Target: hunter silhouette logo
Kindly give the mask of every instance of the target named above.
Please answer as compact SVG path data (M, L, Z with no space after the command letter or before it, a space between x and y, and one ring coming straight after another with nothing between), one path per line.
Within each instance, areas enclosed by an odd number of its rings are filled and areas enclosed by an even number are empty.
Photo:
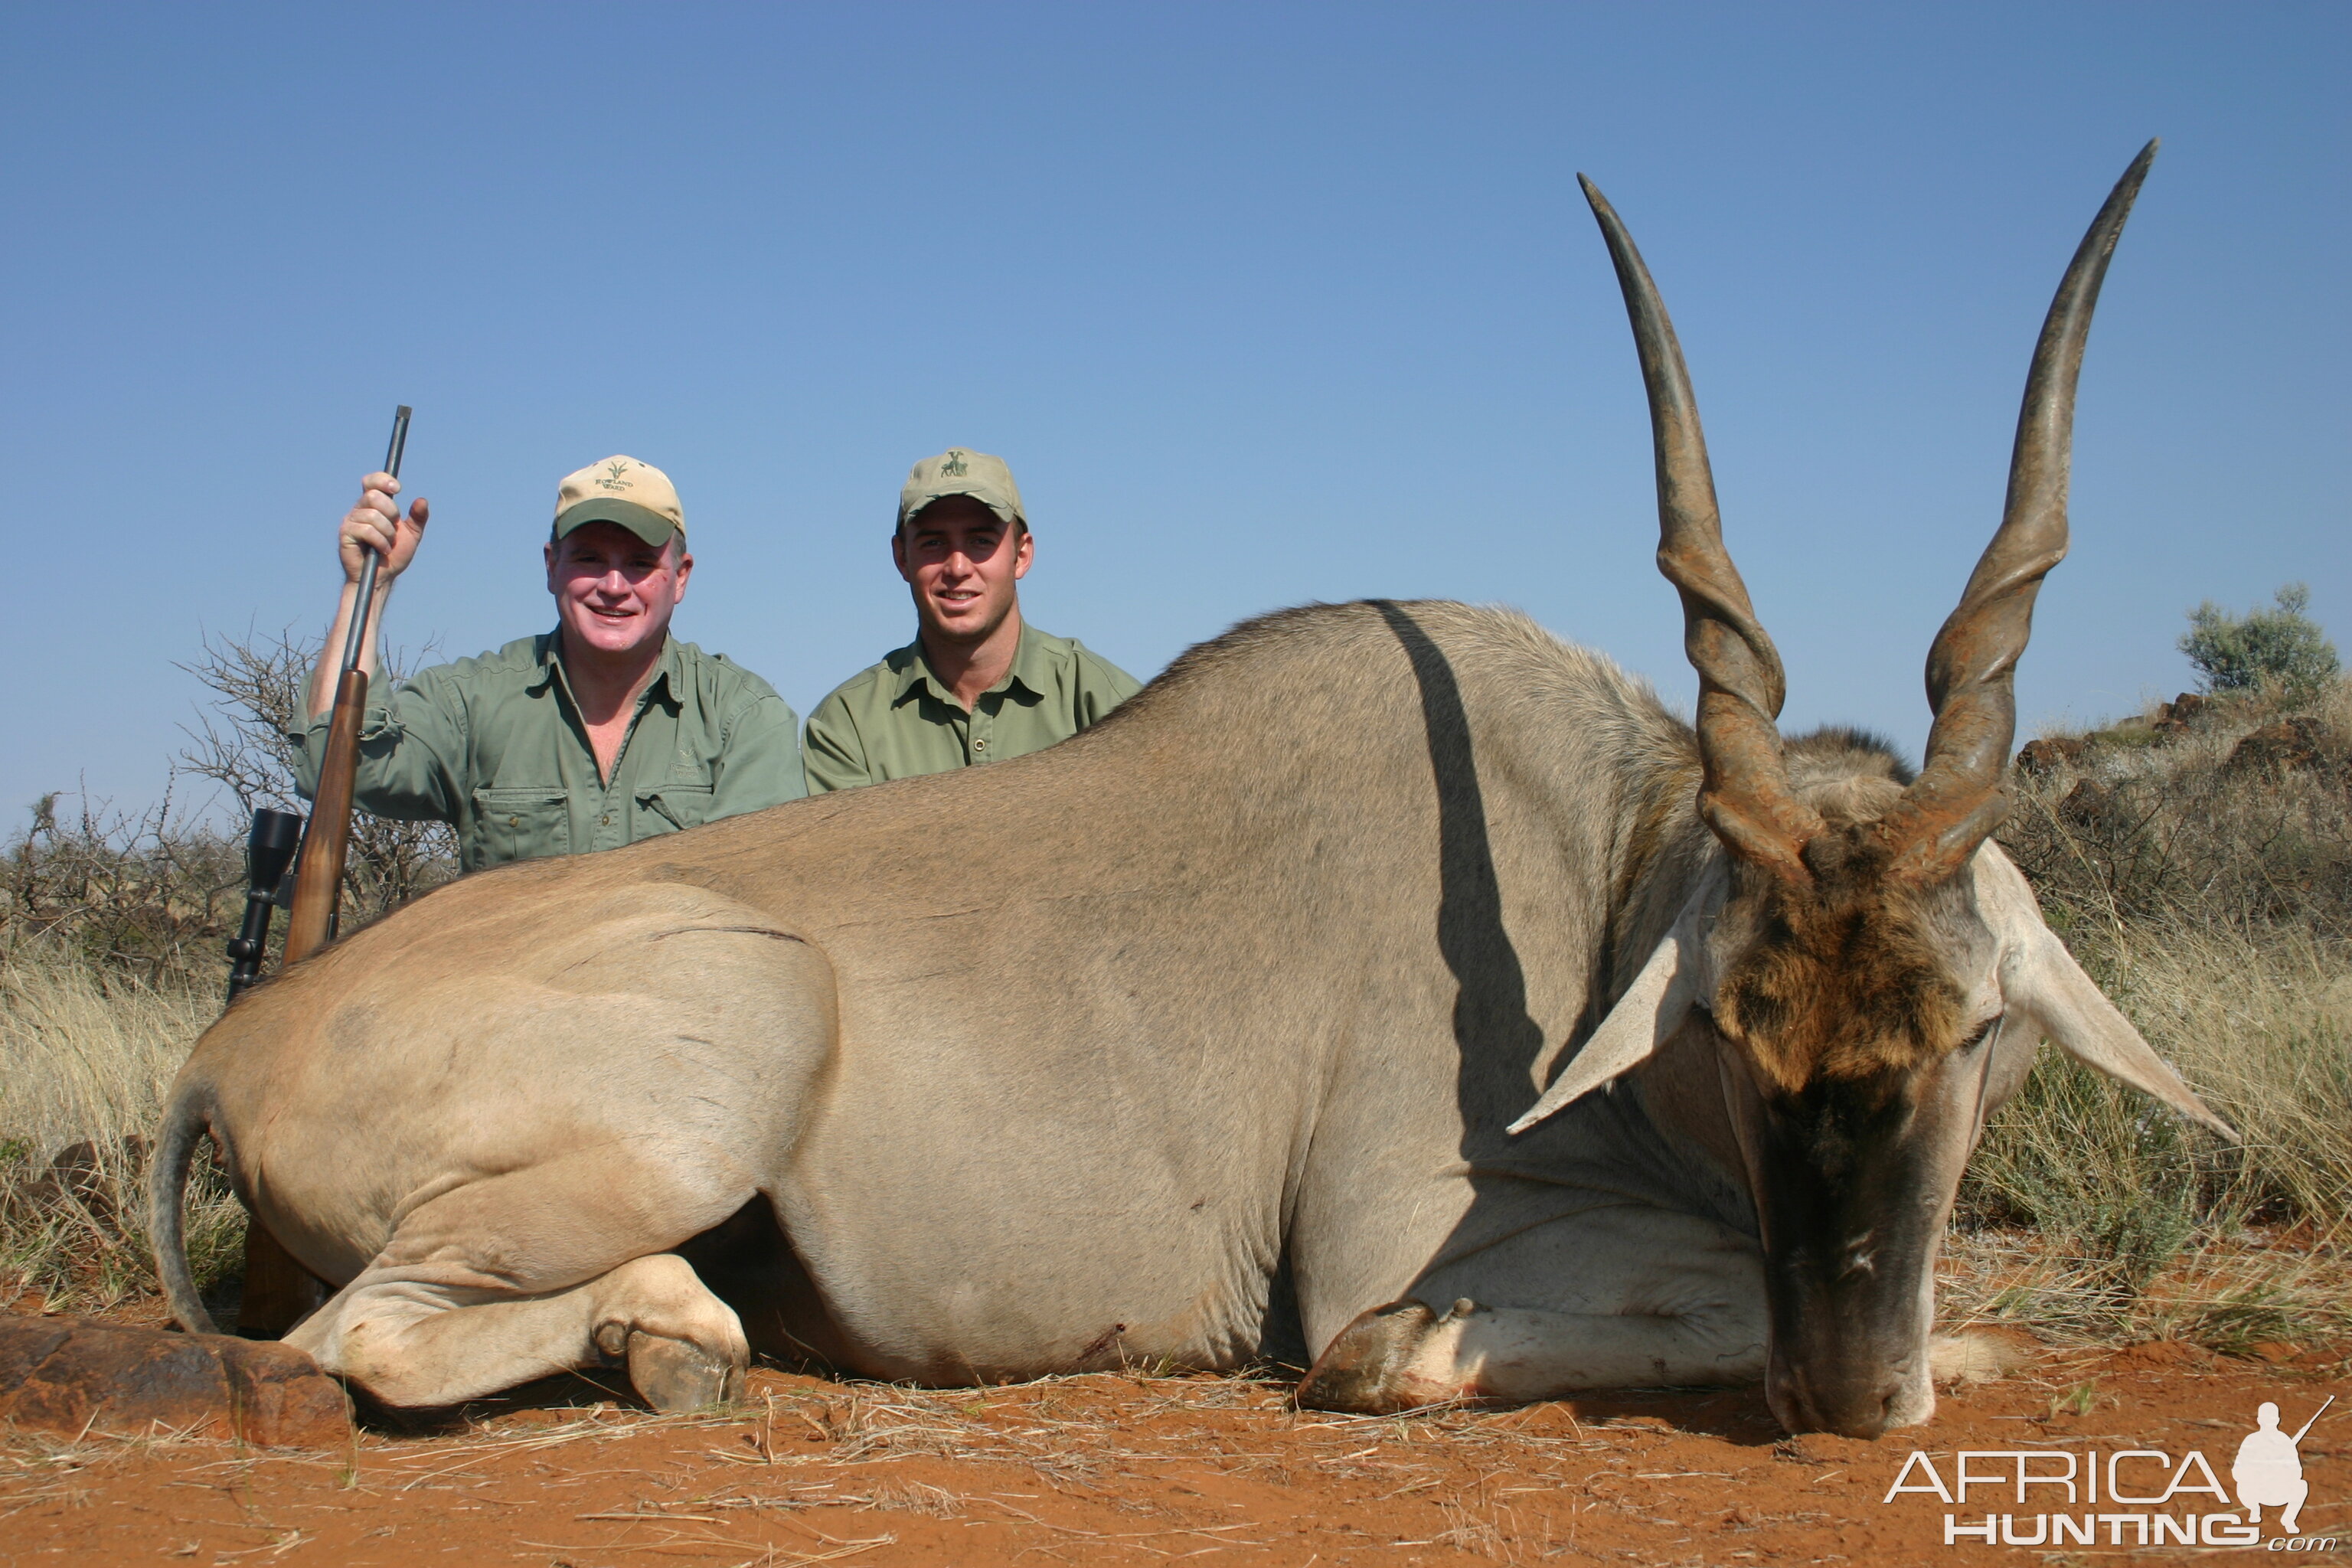
M968 466L965 461L966 453L961 449L950 449L940 468L941 476L961 477L968 471Z
M615 461L608 464L605 476L598 480L600 487L609 489L624 489L634 488L633 482L623 478L630 465L625 461Z
M2310 1489L2302 1473L2299 1442L2335 1399L2332 1394L2291 1437L2279 1430L2279 1406L2265 1401L2257 1409L2257 1428L2241 1442L2231 1471L2240 1505L2247 1510L2248 1523L2259 1524L2264 1505L2283 1508L2278 1525L2289 1536L2300 1535L2298 1517Z
M2232 1498L2202 1451L2174 1454L2150 1448L1967 1450L1945 1456L1949 1479L1928 1452L1912 1451L1881 1500L1885 1505L1910 1492L1931 1496L1949 1509L1940 1521L1944 1546L1969 1542L2008 1546L2263 1546L2270 1551L2335 1552L2338 1538L2303 1535L2298 1517L2310 1493L2298 1445L2336 1398L2332 1395L2292 1435L2281 1430L2279 1405L2264 1401L2256 1413L2256 1428L2238 1444L2230 1471L2238 1510L2225 1511ZM1969 1514L1961 1510L1996 1500L2021 1511ZM2262 1519L2265 1508L2279 1509L2273 1537L2263 1542Z

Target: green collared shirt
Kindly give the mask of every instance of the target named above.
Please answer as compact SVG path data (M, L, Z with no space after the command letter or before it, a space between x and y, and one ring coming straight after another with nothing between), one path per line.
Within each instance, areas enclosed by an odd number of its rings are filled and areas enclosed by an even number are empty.
M1095 723L1140 688L1135 679L1076 641L1054 637L1024 625L1011 669L1004 679L981 694L970 712L958 704L923 657L919 641L897 650L839 687L819 704L809 720L803 752L808 791L814 794L992 762L1043 750Z
M655 675L642 692L609 780L602 778L551 633L516 640L497 651L420 670L383 701L372 692L361 726L356 801L380 816L452 823L466 870L530 858L605 849L797 798L804 794L793 711L762 679L689 643L669 640ZM298 786L307 798L314 793L330 721L322 715L293 733Z

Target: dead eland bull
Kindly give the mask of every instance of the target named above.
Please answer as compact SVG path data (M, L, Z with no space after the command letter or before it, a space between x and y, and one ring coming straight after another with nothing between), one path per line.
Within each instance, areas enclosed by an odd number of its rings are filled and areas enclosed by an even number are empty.
M2063 555L2072 395L2095 293L2150 153L2111 195L2067 272L2032 363L2003 521L1929 658L1934 732L1916 781L1885 749L1843 731L1780 742L1780 666L1723 546L1698 419L1669 321L1624 229L1588 184L1631 311L1654 419L1666 574L1679 589L1702 690L1695 732L1614 666L1509 615L1445 604L1320 605L1265 617L1192 651L1106 724L1035 757L819 798L595 856L525 864L461 879L249 994L205 1036L176 1084L161 1142L153 1217L173 1310L205 1324L183 1252L180 1196L197 1137L208 1128L259 1220L339 1293L288 1338L391 1405L445 1405L561 1369L620 1364L656 1408L694 1407L733 1391L754 1345L872 1376L958 1384L1143 1361L1230 1368L1292 1330L1318 1355L1300 1398L1368 1412L1470 1395L1524 1400L1609 1385L1766 1382L1783 1424L1864 1436L1929 1415L1932 1265L1966 1155L2043 1039L2225 1132L2074 963L1990 833L2013 727L2011 676L2040 579Z

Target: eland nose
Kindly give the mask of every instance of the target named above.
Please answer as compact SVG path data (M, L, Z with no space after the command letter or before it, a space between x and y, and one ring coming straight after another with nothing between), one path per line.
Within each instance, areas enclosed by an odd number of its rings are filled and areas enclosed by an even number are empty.
M1794 1363L1775 1358L1767 1377L1767 1399L1774 1416L1790 1433L1822 1432L1866 1440L1878 1438L1893 1422L1895 1408L1905 1384L1898 1371L1856 1377L1811 1375Z

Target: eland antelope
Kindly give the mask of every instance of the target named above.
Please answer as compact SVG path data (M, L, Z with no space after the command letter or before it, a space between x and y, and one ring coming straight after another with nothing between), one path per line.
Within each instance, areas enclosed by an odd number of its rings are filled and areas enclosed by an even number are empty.
M1603 1386L1762 1382L1783 1424L1864 1436L1929 1415L1933 1264L1965 1159L2043 1039L2226 1134L2067 954L1996 846L2016 662L2039 580L2063 554L2072 397L2096 291L2153 146L2117 184L2066 273L2032 362L2003 521L1928 658L1935 724L1920 773L1849 731L1780 741L1780 665L1724 548L1693 395L1666 314L1622 225L1588 183L1632 318L1654 420L1665 574L1679 591L1701 692L1694 728L1611 663L1507 613L1433 602L1315 605L1255 620L1192 650L1101 726L1033 757L826 796L588 857L520 864L461 879L249 993L205 1034L176 1082L159 1142L152 1224L174 1312L205 1327L183 1250L181 1195L197 1139L209 1131L241 1199L335 1295L288 1339L390 1405L446 1405L563 1369L620 1365L655 1407L684 1409L729 1395L754 1348L877 1377L957 1384L1161 1360L1213 1369L1285 1351L1312 1359L1302 1402L1374 1412L1466 1396L1527 1400Z

